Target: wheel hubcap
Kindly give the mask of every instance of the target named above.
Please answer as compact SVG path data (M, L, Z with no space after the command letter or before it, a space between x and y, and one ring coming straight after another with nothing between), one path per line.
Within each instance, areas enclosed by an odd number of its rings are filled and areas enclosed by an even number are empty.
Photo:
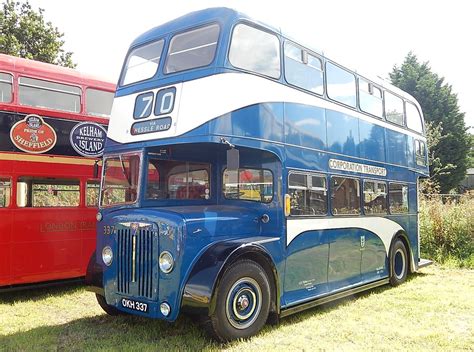
M400 249L399 249L395 252L394 261L394 270L396 278L400 280L401 279L403 278L405 272L406 262L405 253Z
M262 294L259 284L253 279L248 277L245 277L236 281L229 291L226 301L226 315L229 322L234 328L240 329L244 329L252 325L258 317L261 308Z

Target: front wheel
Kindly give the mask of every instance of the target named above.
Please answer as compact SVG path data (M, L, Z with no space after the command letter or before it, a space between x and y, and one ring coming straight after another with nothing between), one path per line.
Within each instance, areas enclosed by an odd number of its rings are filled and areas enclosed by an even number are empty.
M391 275L390 276L390 284L393 286L398 286L406 280L408 269L408 261L407 250L403 242L398 238L393 245L391 253L390 262L391 267L390 268Z
M263 268L255 262L248 260L243 260L235 263L225 272L219 285L216 292L217 302L215 310L210 319L210 326L212 335L218 339L225 342L235 339L249 337L259 332L267 320L270 308L270 287L269 280Z

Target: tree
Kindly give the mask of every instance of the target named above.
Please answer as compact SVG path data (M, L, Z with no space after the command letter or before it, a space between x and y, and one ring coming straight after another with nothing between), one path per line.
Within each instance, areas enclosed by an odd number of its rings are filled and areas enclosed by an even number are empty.
M431 123L431 127L438 130L440 134L436 145L427 146L432 149L433 159L438 161L434 164L430 164L430 172L433 178L440 185L440 192L447 193L457 186L465 178L468 160L467 156L470 145L469 138L465 124L464 115L459 109L457 95L452 92L452 86L444 82L444 78L432 72L428 62L420 63L415 55L410 51L400 67L395 66L389 75L393 84L415 97L420 104L426 121Z
M7 0L3 4L3 9L0 13L0 52L6 54L40 61L73 68L76 66L72 61L72 52L66 52L63 48L64 42L62 33L49 22L45 22L43 15L44 10L39 7L38 11L33 10L28 1L23 3Z

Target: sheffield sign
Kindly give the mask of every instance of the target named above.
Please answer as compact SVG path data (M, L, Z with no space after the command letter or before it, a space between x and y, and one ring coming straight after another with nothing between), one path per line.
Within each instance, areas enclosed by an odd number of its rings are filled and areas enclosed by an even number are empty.
M10 138L13 144L19 149L28 153L39 154L44 153L52 149L55 145L57 141L57 135L53 128L48 124L39 116L35 114L28 115L22 120L13 125L10 131Z
M329 159L329 168L336 170L346 171L372 175L379 176L387 176L387 171L385 168L364 164L357 163L334 159Z
M70 142L75 151L79 154L86 157L98 157L102 156L104 150L106 134L106 130L100 125L96 123L86 122L81 123L73 127L70 133Z

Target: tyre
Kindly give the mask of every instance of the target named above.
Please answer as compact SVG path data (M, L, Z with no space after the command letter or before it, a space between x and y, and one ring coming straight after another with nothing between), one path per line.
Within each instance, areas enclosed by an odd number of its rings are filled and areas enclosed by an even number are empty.
M403 283L406 279L408 271L408 261L407 250L403 242L398 238L394 243L391 251L390 264L390 284L393 286L397 286Z
M263 268L255 262L248 260L243 260L235 263L226 270L215 293L217 301L216 307L214 313L210 316L210 320L207 325L211 334L220 341L225 342L235 339L249 337L259 332L267 320L270 308L270 287L269 280Z
M96 298L99 304L104 311L109 315L114 316L126 314L112 306L107 304L105 297L99 294L96 294Z

